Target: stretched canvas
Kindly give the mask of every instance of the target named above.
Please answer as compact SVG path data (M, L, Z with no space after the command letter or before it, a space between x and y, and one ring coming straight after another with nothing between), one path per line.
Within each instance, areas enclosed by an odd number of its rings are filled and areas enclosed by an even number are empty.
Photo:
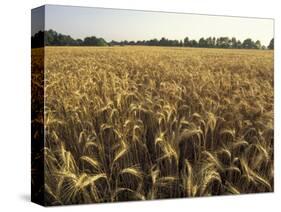
M46 5L32 10L31 54L32 58L31 71L32 81L32 133L32 201L45 206L147 200L273 192L274 188L274 124L273 120L274 104L274 20L263 18L252 18L145 11L83 7Z

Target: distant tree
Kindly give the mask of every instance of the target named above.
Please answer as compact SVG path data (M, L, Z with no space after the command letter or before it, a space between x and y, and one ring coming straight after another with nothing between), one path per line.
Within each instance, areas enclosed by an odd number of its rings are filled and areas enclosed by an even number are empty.
M98 38L97 46L107 46L107 42L102 38Z
M104 39L95 37L96 36L92 36L90 37L86 37L84 40L83 45L88 46L106 46L107 44Z
M76 39L76 45L79 46L83 45L83 40L81 39Z
M191 47L198 47L198 42L197 41L193 39L194 40L192 40L189 42Z
M129 41L125 40L123 41L124 45L128 45L129 43Z
M94 36L90 37L88 37L84 38L84 40L83 44L86 46L91 46L96 44L97 42L97 38Z
M112 40L113 41L109 42L109 45L112 46L119 45L119 42Z
M236 43L236 48L241 49L242 48L242 44L240 40L239 39Z
M158 46L159 45L159 41L155 38L156 39L152 39L148 41L147 40L147 45L152 46Z
M84 42L80 39L74 40L71 36L58 33L55 31L50 29L50 30L38 33L36 33L33 37L33 39L40 35L44 41L42 46L73 46L82 45L83 43Z
M257 49L261 49L261 43L258 39L255 43L255 48Z
M183 47L183 41L181 39L179 42L179 46L182 47Z
M140 40L136 42L136 45L145 45L145 42Z
M230 48L231 46L231 40L227 37L223 37L223 47L226 48Z
M45 37L44 36L45 40L45 45L54 45L57 40L58 33L51 29L47 31L45 31L44 35Z
M216 45L217 48L226 48L228 44L226 42L226 38L222 37L218 37L220 38L217 38Z
M189 40L188 36L187 38L186 36L183 40L183 44L184 46L188 46Z
M268 46L268 49L274 49L274 38L272 38Z
M227 37L221 37L217 39L217 47L220 48L230 48L231 47L231 43L229 38Z
M179 46L179 41L177 40L172 40L171 42L171 46Z
M167 39L163 37L162 37L159 42L159 45L162 46L167 46L168 44L168 39Z
M214 36L212 39L212 44L213 48L216 47L216 38Z
M253 39L248 38L249 39L245 39L242 44L242 47L246 49L254 49L255 47L255 42L251 40Z
M183 43L183 44L185 47L189 47L190 45L189 38L187 37L185 37Z
M237 41L235 37L231 37L233 38L231 39L230 44L231 48L237 48Z
M44 33L43 31L39 31L31 37L31 48L35 48L44 47L45 45L44 37Z
M206 47L206 41L203 37L199 39L198 46L201 47Z
M212 37L208 37L205 41L205 47L210 48L211 48L215 47L215 43Z
M227 37L208 37L206 38L202 37L198 40L190 40L189 37L186 37L182 40L170 40L164 37L159 40L155 38L150 40L144 40L132 41L124 40L119 42L113 40L108 43L102 38L98 38L94 36L87 37L83 40L79 39L74 39L70 36L61 34L51 29L47 31L40 31L32 36L31 39L32 48L38 47L49 46L83 46L104 46L109 45L111 46L118 45L122 46L127 45L137 45L160 46L190 47L215 48L233 48L258 49L265 49L266 47L262 45L258 39L255 43L251 38L246 39L242 42L234 37L231 38ZM268 49L274 49L274 40L273 38L268 46Z

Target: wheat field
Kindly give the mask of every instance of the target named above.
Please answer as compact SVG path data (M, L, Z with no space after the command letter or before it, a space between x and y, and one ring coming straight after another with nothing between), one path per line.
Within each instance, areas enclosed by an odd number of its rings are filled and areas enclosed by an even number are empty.
M186 48L125 46L126 47L45 47L44 116L45 141L44 148L44 183L45 201L50 205L109 202L139 200L148 200L168 198L191 197L268 192L272 192L274 175L273 158L274 141L273 118L273 51L267 50L199 49ZM32 49L34 56L38 49Z

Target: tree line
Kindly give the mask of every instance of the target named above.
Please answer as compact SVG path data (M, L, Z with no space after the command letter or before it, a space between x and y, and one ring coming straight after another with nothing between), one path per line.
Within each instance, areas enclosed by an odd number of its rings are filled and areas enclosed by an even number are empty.
M83 39L74 39L69 35L64 35L55 31L50 29L51 30L45 31L40 31L35 34L31 37L31 47L34 48L42 47L47 46L108 46L108 43L102 38L98 38L94 36L87 37L82 40Z
M172 40L162 37L160 40L156 39L147 40L131 41L124 40L122 41L116 41L106 42L103 38L99 38L94 36L87 37L83 39L73 39L71 36L62 34L50 29L51 30L45 31L40 31L31 37L31 42L32 48L47 46L113 46L120 45L118 46L133 45L156 46L184 47L188 47L211 48L220 48L243 49L274 49L274 39L273 37L267 46L262 45L260 41L258 40L255 41L250 38L248 38L243 41L238 40L234 37L231 38L227 37L213 37L203 38L203 37L198 40L193 39L189 39L189 37L186 37L182 40Z

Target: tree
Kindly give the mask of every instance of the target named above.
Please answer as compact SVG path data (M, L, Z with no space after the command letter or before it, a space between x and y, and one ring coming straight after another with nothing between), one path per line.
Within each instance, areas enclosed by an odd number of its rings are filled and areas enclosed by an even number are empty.
M216 46L216 38L214 36L212 39L212 45L214 49Z
M156 38L154 39L150 39L152 40L147 41L147 45L152 46L158 46L159 42Z
M189 47L190 45L189 38L187 37L185 37L183 43L183 44L185 47Z
M86 37L84 40L83 45L88 46L105 46L107 45L106 41L102 38L98 38L94 36L90 36L92 37Z
M242 44L240 40L238 40L236 44L237 47L235 48L241 49L242 48Z
M170 42L170 46L179 46L179 41L177 40L171 40Z
M135 41L129 41L129 45L135 45Z
M274 49L274 38L272 38L268 46L268 49Z
M179 42L179 46L182 47L183 47L183 41L181 39Z
M203 37L199 39L198 46L201 47L206 47L206 41Z
M44 33L43 31L39 31L31 37L31 48L35 48L44 47L45 45L44 37Z
M251 38L247 38L242 42L234 37L231 38L227 37L208 37L206 38L202 37L198 40L190 40L187 36L182 40L170 40L164 37L159 40L155 38L150 40L144 40L132 41L124 40L119 42L113 40L108 43L102 38L98 38L94 36L87 37L83 40L79 39L73 39L70 35L66 35L58 33L51 29L47 31L40 31L33 35L31 39L32 48L48 46L104 46L111 45L109 46L120 45L122 46L127 45L137 45L160 46L190 47L215 48L233 48L258 49L265 49L266 47L262 45L260 41L258 40L254 42ZM274 39L272 38L267 48L270 49L274 49Z
M198 47L198 42L195 40L191 40L190 43L190 47Z
M205 47L210 48L216 47L215 46L215 42L214 38L210 37L208 37L205 41Z
M145 41L142 41L140 40L136 42L136 45L145 45Z
M258 39L255 43L255 48L257 49L261 49L261 45L262 46L260 41Z
M255 44L253 40L252 42L252 39L248 38L249 39L245 39L242 44L242 47L246 49L251 49L255 48Z
M56 31L55 33L55 31L51 29L47 31L46 30L44 34L45 38L44 36L45 40L45 45L48 45L46 46L54 44L56 39L58 35Z
M159 42L159 45L162 46L167 46L168 44L168 40L166 38L162 37Z
M235 37L232 37L230 44L231 48L237 48L237 41Z
M77 46L79 46L83 45L83 40L81 39L76 39L76 42L75 42Z
M216 44L218 45L215 45L219 48L229 48L231 47L231 43L229 38L227 37L219 37L217 40Z
M223 47L226 48L230 48L231 46L231 40L227 37L223 37Z

